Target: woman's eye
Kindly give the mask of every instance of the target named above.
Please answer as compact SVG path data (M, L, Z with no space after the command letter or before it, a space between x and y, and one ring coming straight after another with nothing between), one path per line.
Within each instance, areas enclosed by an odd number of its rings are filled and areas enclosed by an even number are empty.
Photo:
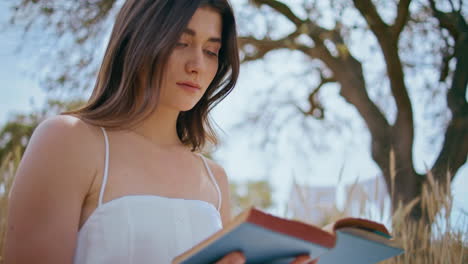
M217 53L207 50L206 49L206 53L210 56L216 57L219 55Z
M178 42L176 45L176 46L181 47L186 47L189 45L186 43Z

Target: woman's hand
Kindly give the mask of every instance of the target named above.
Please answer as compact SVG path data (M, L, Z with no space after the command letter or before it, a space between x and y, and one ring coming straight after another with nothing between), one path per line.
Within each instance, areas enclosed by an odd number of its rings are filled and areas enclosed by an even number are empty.
M317 262L317 260L312 260L309 255L302 255L297 257L290 263L293 264L316 264Z
M246 263L246 261L245 256L240 252L236 251L228 254L214 264L242 264Z
M237 252L232 252L225 256L220 260L215 264L242 264L246 263L246 260L244 255L240 252L236 251ZM312 259L307 255L302 255L297 257L289 264L315 264L316 260L312 261Z

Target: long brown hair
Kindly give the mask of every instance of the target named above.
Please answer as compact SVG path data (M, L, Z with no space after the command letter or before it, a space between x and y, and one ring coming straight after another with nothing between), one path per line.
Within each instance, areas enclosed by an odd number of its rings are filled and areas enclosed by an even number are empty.
M198 7L211 7L222 15L222 44L219 52L217 73L203 96L191 110L180 113L177 119L177 133L182 143L191 147L192 151L199 150L204 146L207 140L217 145L217 139L208 117L209 111L230 93L235 86L239 73L239 60L236 25L232 8L227 0L127 0L122 7L117 16L92 95L86 105L77 110L63 113L74 115L91 124L112 129L132 128L153 113L157 107L165 65L178 40Z

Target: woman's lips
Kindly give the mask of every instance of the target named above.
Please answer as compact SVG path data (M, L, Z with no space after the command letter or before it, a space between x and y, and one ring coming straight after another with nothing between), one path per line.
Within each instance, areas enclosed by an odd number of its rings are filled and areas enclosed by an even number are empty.
M178 86L183 89L190 92L196 92L200 90L200 88L195 84L183 82L184 83L177 83Z

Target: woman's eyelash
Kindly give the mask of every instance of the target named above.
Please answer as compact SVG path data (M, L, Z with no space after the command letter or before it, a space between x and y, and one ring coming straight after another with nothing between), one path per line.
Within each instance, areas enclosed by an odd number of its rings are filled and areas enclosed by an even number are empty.
M219 55L216 53L208 50L205 52L211 56L213 56L217 57Z
M213 52L209 50L205 50L206 53L211 56L218 57L218 54L215 52ZM179 46L183 47L187 47L188 45L187 43L177 42L176 45Z

